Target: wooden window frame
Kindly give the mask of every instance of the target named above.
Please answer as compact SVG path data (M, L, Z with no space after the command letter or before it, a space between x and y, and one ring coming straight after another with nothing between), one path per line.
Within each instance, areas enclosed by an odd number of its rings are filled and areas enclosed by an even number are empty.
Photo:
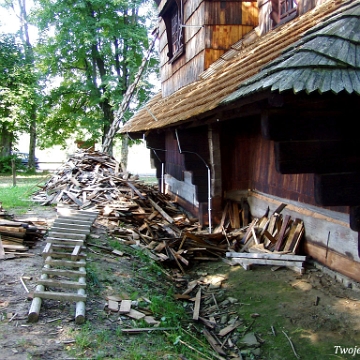
M184 41L183 15L182 2L184 0L169 0L160 14L165 23L168 43L168 54L169 62L172 63L176 60L183 54L185 50Z
M280 25L289 21L298 16L298 0L270 0L272 5L272 10L270 14L270 15L272 22L272 28L274 28Z
M279 11L280 9L279 18L280 22L278 23L281 24L289 21L297 16L297 7L298 5L297 0L279 0Z

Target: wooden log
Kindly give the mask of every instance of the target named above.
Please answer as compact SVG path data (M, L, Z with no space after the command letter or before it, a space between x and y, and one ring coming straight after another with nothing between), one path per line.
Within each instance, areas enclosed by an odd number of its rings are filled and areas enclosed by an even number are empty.
M39 318L39 314L42 302L42 301L41 297L37 297L35 296L32 301L31 306L28 313L28 322L37 322ZM40 292L45 290L45 287L42 285L37 285L35 291L39 291ZM46 280L49 276L45 273L43 273L40 278L42 280ZM44 267L46 269L50 269L50 265L45 264Z
M75 323L78 324L83 324L85 321L85 301L77 301L76 306L75 319ZM78 281L83 287L84 284L86 288L86 278L82 276L81 276ZM78 295L85 296L85 288L81 288L77 290L78 294ZM81 267L79 270L83 272L85 272L85 267Z
M41 285L52 287L68 288L77 289L82 288L80 289L85 289L86 287L86 283L81 283L77 281L60 280L46 279L39 279L38 284Z
M56 260L47 258L45 261L45 263L55 267L65 266L66 267L82 267L86 265L86 263L84 260L74 261L68 260L56 259Z
M54 292L37 290L33 293L35 297L39 297L43 299L49 299L63 301L74 301L78 302L87 300L86 299L86 295L77 293Z
M42 269L42 273L44 274L51 275L62 276L73 277L86 276L86 272L81 270L77 271L76 270L60 269L52 269L49 267L45 267ZM78 269L82 269L81 267Z

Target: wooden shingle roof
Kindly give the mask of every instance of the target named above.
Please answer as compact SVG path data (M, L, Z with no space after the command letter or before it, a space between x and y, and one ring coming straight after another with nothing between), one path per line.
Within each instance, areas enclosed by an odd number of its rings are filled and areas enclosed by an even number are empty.
M284 51L282 55L262 68L260 72L242 83L237 91L224 99L223 103L227 103L256 92L269 89L280 92L291 90L295 93L303 91L309 94L313 92L323 93L330 92L337 94L343 91L360 95L360 5L353 3L340 13L326 20L305 33L301 39Z
M314 9L260 37L256 37L255 30L249 38L256 39L250 43L240 42L225 54L195 82L182 88L164 99L159 92L148 102L120 129L120 133L133 133L164 128L203 118L218 106L266 88L283 91L292 88L295 92L304 90L309 92L317 90L322 92L329 91L338 92L344 90L359 94L360 89L359 84L360 75L359 64L359 18L360 0L328 0Z

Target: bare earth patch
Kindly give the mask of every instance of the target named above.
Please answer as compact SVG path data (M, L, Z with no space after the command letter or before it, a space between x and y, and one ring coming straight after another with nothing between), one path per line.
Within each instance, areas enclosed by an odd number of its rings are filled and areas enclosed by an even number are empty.
M270 317L279 337L283 329L276 327L277 319L284 319L289 328L301 330L301 337L306 338L312 342L324 342L328 344L327 357L319 355L319 359L343 359L355 357L335 356L334 346L345 344L360 345L360 293L355 289L349 289L322 272L311 269L301 276L289 269L280 269L272 272L269 267L257 267L247 272L238 266L232 266L224 261L195 263L187 272L186 276L188 280L218 276L221 288L230 296L238 300L233 304L229 304L228 310L246 316L249 305L256 314L253 319L247 318L243 319L249 324L253 321L251 328L266 344L273 335L270 330L266 333L257 334L257 325ZM41 255L45 242L40 241L29 251L33 256L0 261L0 359L15 360L42 359L72 359L68 351L74 343L76 334L81 325L76 325L74 320L75 304L67 302L63 303L49 300L43 301L39 321L35 323L27 323L27 316L31 303L26 290L33 291L41 274L44 261ZM116 317L106 311L104 298L90 292L86 305L86 317L99 331L111 329L115 331ZM114 260L103 255L94 260L101 262L105 272L116 273L118 280L123 283L134 282L134 259L128 256ZM36 213L15 217L26 219L36 218L46 220L50 226L56 215L56 210L51 208L36 209ZM267 307L256 284L261 282L270 286L262 291L271 292L276 306ZM277 358L262 352L257 358L273 360ZM106 236L106 230L99 227L95 230L100 236ZM124 338L118 345L121 351L128 345ZM111 293L111 284L107 284L103 293ZM289 346L289 359L295 358ZM141 281L137 278L139 289L141 293ZM162 286L176 286L170 283ZM301 348L296 350L301 356ZM24 280L25 288L20 279ZM293 339L297 337L293 332Z

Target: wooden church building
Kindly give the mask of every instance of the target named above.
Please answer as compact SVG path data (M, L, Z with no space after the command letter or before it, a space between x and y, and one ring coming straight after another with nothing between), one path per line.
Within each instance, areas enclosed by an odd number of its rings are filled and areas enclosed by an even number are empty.
M161 91L140 109L119 131L134 138L144 138L149 149L163 190L172 195L177 202L200 220L202 225L211 231L220 221L227 202L236 202L241 207L247 204L253 217L261 217L267 210L274 211L282 204L286 204L280 215L302 219L306 228L301 251L323 265L360 283L359 233L360 229L360 149L356 124L360 111L360 1L350 0L155 0L158 7L159 19L159 48L161 83Z

